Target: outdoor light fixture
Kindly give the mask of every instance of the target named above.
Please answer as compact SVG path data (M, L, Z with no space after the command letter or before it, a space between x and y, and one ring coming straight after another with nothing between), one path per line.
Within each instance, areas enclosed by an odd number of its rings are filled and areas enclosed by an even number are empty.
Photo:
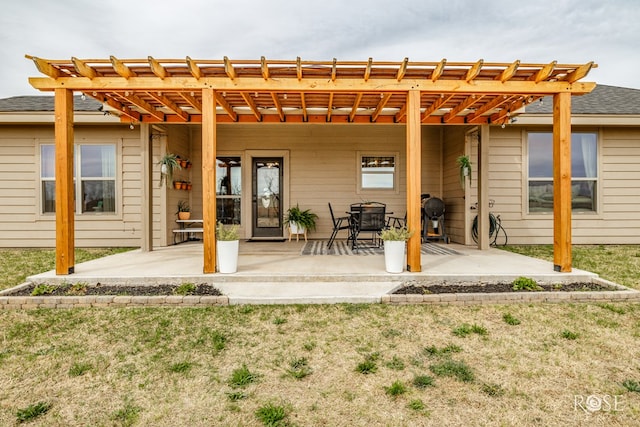
M81 93L81 99L82 101L86 100L86 95L83 93Z

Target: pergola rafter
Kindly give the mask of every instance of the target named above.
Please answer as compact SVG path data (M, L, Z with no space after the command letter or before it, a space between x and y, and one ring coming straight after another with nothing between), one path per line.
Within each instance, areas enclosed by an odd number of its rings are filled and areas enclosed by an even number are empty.
M375 61L371 58L366 61L305 61L298 57L294 61L261 59L257 60L197 60L188 56L184 59L120 59L113 56L107 59L90 59L50 60L28 56L45 77L31 79L32 86L42 90L54 90L61 87L88 94L98 92L104 97L118 100L133 112L121 116L123 121L131 120L131 114L138 112L140 122L202 122L201 89L214 88L218 102L217 116L223 121L240 122L262 121L295 122L319 121L342 123L380 122L385 123L401 123L406 119L405 96L388 96L417 88L421 95L421 122L455 124L470 122L477 124L502 124L494 118L517 114L513 107L501 112L505 104L497 99L503 96L534 99L562 92L581 94L590 92L595 84L578 82L597 66L591 62L584 64L525 64L518 60L511 63L468 62L449 62L445 59L435 62L413 62L406 58L399 62ZM483 101L474 108L460 108L461 103L474 94ZM121 96L123 92L135 93L138 98L128 101ZM123 113L122 108L113 108L115 114ZM295 95L284 100L284 93ZM163 98L148 95L162 93ZM225 92L225 97L219 97L218 92ZM248 93L255 102L247 100Z

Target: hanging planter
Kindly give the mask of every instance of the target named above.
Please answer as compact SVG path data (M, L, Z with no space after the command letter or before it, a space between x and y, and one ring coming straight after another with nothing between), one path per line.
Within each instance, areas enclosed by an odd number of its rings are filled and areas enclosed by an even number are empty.
M173 172L176 170L180 170L181 168L178 158L175 154L167 153L161 159L158 163L161 167L160 187L164 182L168 183L172 181Z
M461 186L464 191L465 187L465 181L468 176L470 185L471 183L471 172L472 174L471 164L469 156L465 155L460 155L456 160L457 165L458 164L459 168L460 180Z

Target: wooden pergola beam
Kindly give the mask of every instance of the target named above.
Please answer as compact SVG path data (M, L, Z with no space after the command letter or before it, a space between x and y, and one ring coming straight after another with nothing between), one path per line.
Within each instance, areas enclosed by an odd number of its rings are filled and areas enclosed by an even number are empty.
M202 71L196 62L188 56L186 58L186 62L190 72L193 77L198 80L202 77Z
M83 61L75 57L72 57L72 61L77 72L82 76L90 79L94 79L99 75L95 69L88 65Z
M492 110L497 108L506 103L510 103L513 99L513 96L503 96L505 97L497 96L492 101L488 102L481 107L476 109L475 113L472 113L465 117L467 123L473 123L482 120L484 114Z
M475 63L468 71L464 80L468 83L472 82L479 74L481 70L484 61L485 60L481 59Z
M228 77L232 81L236 79L236 73L234 68L231 62L227 56L224 56L223 60L224 62L224 68L226 73Z
M587 75L594 65L594 61L592 61L578 68L572 72L567 75L564 80L570 83L573 83L581 79Z
M516 60L505 69L503 71L499 76L497 79L501 81L503 83L511 79L515 74L520 64L520 60Z
M447 123L457 116L459 113L468 108L482 99L483 95L476 96L478 95L473 94L469 96L459 104L455 107L451 109L448 113L443 116L442 121L443 123Z
M159 62L151 56L149 56L148 59L150 66L151 69L156 76L161 79L164 79L169 76L169 74L164 66Z
M129 79L137 76L137 74L128 67L125 63L114 56L110 56L110 60L115 71L122 77L126 79Z
M55 165L56 245L56 275L66 275L74 273L75 256L74 252L75 248L74 196L73 161L74 157L73 104L73 91L64 89L56 89L54 102L55 118Z
M370 77L371 73L372 63L373 61L371 57L368 60L365 70L364 79L365 83Z
M447 61L444 57L436 66L433 71L431 77L432 82L436 82L442 75Z
M349 115L349 121L352 122L357 113L363 95L362 93L358 93L353 103L352 109Z
M193 95L182 92L179 92L180 97L181 97L192 107L199 112L202 112L202 104Z
M202 155L203 221L203 272L206 274L216 272L216 248L215 227L217 222L216 213L216 167L217 145L216 120L216 99L218 99L212 88L202 89L203 118L202 123L202 142L201 151Z
M421 116L421 122L425 121L436 111L442 106L448 102L455 94L441 94L440 98L439 98L433 103L428 107L424 111Z
M421 206L420 202L421 186L421 136L420 91L414 90L407 93L406 151L407 173L406 191L407 221L407 228L413 232L407 243L407 269L411 272L421 272Z
M238 121L238 116L231 105L230 105L224 97L224 95L219 92L216 91L215 94L216 100L217 102L234 122Z
M561 272L570 272L572 268L572 255L571 251L572 237L572 228L571 217L572 211L571 200L572 196L571 187L571 94L560 93L554 96L553 101L553 179L554 247L554 270Z
M262 115L259 111L258 108L250 94L246 92L242 92L241 95L244 100L249 107L253 114L259 122L262 121Z
M183 110L176 104L168 98L158 93L151 92L147 92L147 95L159 102L168 108L176 114L180 118L185 122L189 122L189 114Z
M263 55L261 58L261 69L262 75L265 80L268 80L270 76L269 69L266 59Z
M398 82L402 81L406 73L409 59L405 57L400 66L397 73L396 78Z
M306 100L304 91L300 93L301 103L301 107L302 111L303 121L306 122L308 121L308 113Z
M286 120L282 105L276 92L272 92L271 95L273 101L277 112L280 119L280 121L284 122Z
M147 102L136 95L124 92L126 93L120 93L119 96L141 109L145 111L151 115L159 120L164 121L165 117L164 113L158 110Z
M378 118L382 112L384 108L389 101L391 99L392 95L391 93L387 93L383 94L371 117L372 122L375 122Z
M552 62L548 64L538 71L532 78L535 83L539 83L543 81L549 77L552 73L557 64L557 61L552 61Z

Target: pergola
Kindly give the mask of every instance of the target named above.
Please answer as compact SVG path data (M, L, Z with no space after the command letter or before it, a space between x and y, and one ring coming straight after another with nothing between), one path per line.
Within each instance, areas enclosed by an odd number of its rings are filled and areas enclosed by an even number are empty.
M204 274L216 272L215 225L216 221L215 162L217 148L216 123L227 123L402 123L406 128L407 188L407 227L420 229L421 125L476 125L481 128L478 164L479 248L488 249L488 175L487 171L489 126L507 124L525 105L545 96L553 96L554 222L554 267L556 271L571 272L571 96L589 93L596 84L580 82L596 65L592 62L584 64L532 63L447 62L385 61L339 61L267 60L240 60L158 59L150 57L143 59L87 59L53 60L27 56L45 76L28 79L35 89L55 92L56 196L56 273L64 275L74 272L73 147L73 92L81 92L100 101L127 123L202 123L202 141ZM420 236L416 232L407 244L407 263L409 271L420 272Z

